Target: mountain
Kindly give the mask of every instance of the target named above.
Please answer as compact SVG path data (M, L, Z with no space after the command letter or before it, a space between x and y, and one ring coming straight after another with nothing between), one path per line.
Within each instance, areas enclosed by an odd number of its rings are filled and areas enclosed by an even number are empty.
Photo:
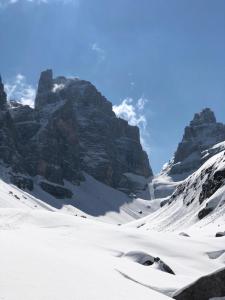
M13 183L32 190L35 176L42 178L39 183L42 189L56 197L69 199L73 197L72 191L64 186L66 181L78 186L85 180L86 173L95 179L111 187L126 193L139 193L148 199L148 191L147 182L152 173L146 152L142 149L138 127L129 125L127 121L116 117L112 109L112 105L90 82L74 78L66 78L62 76L53 79L52 70L47 70L41 73L36 96L34 109L28 106L12 101L7 106L5 89L1 80L0 87L1 138L0 158L11 170L11 179Z
M225 125L216 121L216 118L213 111L208 108L204 108L200 113L196 113L193 119L187 127L185 127L184 134L182 139L178 146L173 158L165 165L159 175L155 176L152 181L152 185L154 190L154 194L155 198L163 198L172 194L175 189L181 182L183 180L193 173L212 156L222 151L225 147L224 140L225 142Z
M216 153L210 153L210 149L215 145L225 140L225 125L216 121L216 118L213 112L208 108L206 108L200 112L195 114L193 119L190 123L185 129L183 137L181 142L180 142L174 155L174 157L164 169L163 172L166 173L170 176L175 180L177 179L180 180L184 179L195 171L208 159Z

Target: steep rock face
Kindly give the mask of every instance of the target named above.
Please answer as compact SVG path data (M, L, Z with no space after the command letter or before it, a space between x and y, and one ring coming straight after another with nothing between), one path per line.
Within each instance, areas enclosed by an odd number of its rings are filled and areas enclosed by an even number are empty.
M4 86L2 82L1 75L0 77L0 110L5 110L7 106L7 96L5 91L4 90Z
M19 157L17 144L18 138L16 130L12 119L8 111L0 111L0 159L5 163L8 165L12 166L13 168L17 169L18 165Z
M149 165L147 155L142 149L140 142L139 131L137 127L128 125L126 121L117 118L112 110L112 104L98 92L96 88L89 82L77 79L68 79L62 76L53 79L51 71L47 70L41 74L35 105L41 120L48 118L47 133L50 129L49 126L53 122L51 127L53 131L48 136L54 136L54 129L62 130L64 137L68 137L67 144L71 146L66 159L65 156L66 150L59 150L59 154L64 152L64 160L68 162L68 157L73 169L82 170L91 175L98 180L114 187L123 189L123 181L124 173L132 173L146 177L153 175ZM59 107L49 120L49 111L48 107L54 104ZM63 121L63 114L67 110L67 114ZM60 135L55 132L56 136Z
M0 76L0 157L1 161L5 163L7 166L11 166L13 170L18 171L19 171L23 170L22 166L20 166L19 162L21 158L18 152L18 135L12 118L8 110L7 109L7 102L6 98L7 98L6 94L4 90L4 86Z
M147 155L143 150L140 142L139 129L135 126L130 126L127 121L117 118L112 109L112 104L103 96L97 90L90 82L73 78L66 78L62 76L54 78L51 69L41 73L35 103L35 109L12 102L9 112L17 137L18 153L23 157L18 164L24 167L26 173L32 176L40 175L52 182L63 185L64 179L76 184L83 180L83 172L88 173L98 180L106 184L129 193L139 190L146 189L146 184L141 185L131 181L129 174L134 174L140 177L146 178L152 175Z
M212 146L225 140L225 125L217 122L214 114L208 107L199 113L195 114L194 118L186 128L181 142L178 146L173 159L167 166L163 172L171 176L175 179L179 178L179 180L183 179L195 171L209 158L216 153L214 150L211 154L209 150Z

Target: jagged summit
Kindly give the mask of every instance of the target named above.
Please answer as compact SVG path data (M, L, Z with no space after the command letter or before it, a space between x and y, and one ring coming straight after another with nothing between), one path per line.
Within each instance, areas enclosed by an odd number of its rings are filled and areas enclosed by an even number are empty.
M41 73L38 85L35 101L35 109L38 111L45 110L47 106L53 104L57 104L70 98L74 102L78 102L82 97L84 102L88 101L93 102L94 105L98 105L100 102L103 105L107 105L109 111L113 114L112 109L112 104L97 90L95 86L88 81L75 78L67 78L64 76L53 77L53 72L50 68ZM92 95L92 99L90 99L90 95Z
M200 113L196 113L193 119L190 123L185 129L184 134L182 140L179 144L174 156L174 157L163 172L165 172L175 178L183 179L196 170L210 157L207 152L212 146L225 140L225 125L216 121L216 118L213 111L209 108L204 108Z
M200 113L196 113L194 116L193 120L190 122L190 126L196 126L204 124L215 123L216 123L216 118L214 112L209 108L204 108Z

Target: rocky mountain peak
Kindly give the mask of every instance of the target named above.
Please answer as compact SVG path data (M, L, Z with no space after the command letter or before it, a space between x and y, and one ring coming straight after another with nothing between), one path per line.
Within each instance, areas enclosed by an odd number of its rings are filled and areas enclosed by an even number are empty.
M37 92L35 100L35 107L36 109L40 109L46 104L53 101L53 97L51 97L53 86L53 73L51 69L49 69L42 72L41 73L39 81L38 86Z
M64 76L59 76L54 79L52 70L48 69L48 70L42 72L40 76L36 97L35 102L35 110L41 112L42 116L45 109L49 110L48 106L52 105L53 110L58 104L67 102L68 100L72 101L74 105L78 106L80 101L81 101L87 105L93 105L100 108L104 111L105 110L112 115L115 115L112 111L112 104L97 90L95 86L88 81L77 78L67 78Z
M225 140L225 125L216 121L216 118L213 111L209 108L204 108L200 113L196 113L193 119L190 123L189 126L185 127L184 134L181 142L180 142L174 155L174 157L163 171L174 178L179 180L183 179L196 170L210 157L210 153L216 154L210 151L211 147Z
M53 71L51 69L47 69L47 70L41 72L40 78L39 80L37 93L39 93L51 91L51 90L53 86Z
M2 110L6 109L7 103L7 97L6 93L4 89L4 85L2 81L1 74L0 77L0 110Z
M215 123L216 123L216 118L214 112L209 108L204 108L200 113L196 113L194 116L193 120L190 122L190 126L196 126L204 124Z

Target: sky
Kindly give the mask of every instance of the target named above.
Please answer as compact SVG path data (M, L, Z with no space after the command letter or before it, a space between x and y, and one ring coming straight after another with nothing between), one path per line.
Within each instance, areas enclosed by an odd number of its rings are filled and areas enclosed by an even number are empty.
M184 128L196 113L207 107L213 109L218 120L225 123L225 0L61 0L0 0L0 71L10 97L19 98L28 105L34 97L40 72L48 68L53 69L54 75L76 76L92 82L102 94L113 103L115 112L129 121L133 125L138 125L141 130L142 143L149 155L150 162L156 174L172 156L183 134Z

